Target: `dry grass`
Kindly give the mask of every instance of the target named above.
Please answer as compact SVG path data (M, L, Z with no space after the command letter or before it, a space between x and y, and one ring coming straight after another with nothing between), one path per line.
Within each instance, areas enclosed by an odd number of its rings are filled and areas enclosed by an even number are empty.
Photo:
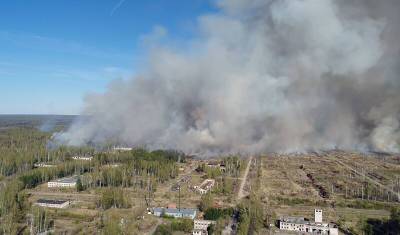
M389 161L376 156L367 156L357 153L331 152L322 154L286 155L281 155L273 154L262 157L262 184L261 189L263 201L272 207L278 217L286 215L306 217L313 219L313 212L314 208L320 208L324 210L324 221L335 222L344 221L344 227L352 227L357 230L357 225L359 222L360 218L376 218L385 219L389 217L389 208L396 205L400 206L400 204L395 202L375 202L371 196L369 201L363 200L353 193L361 192L364 188L364 199L367 199L367 193L365 189L366 182L369 182L371 193L380 188L337 162L340 161L358 170L362 169L365 174L380 183L386 186L393 186L393 181L400 176L400 165L394 161ZM321 189L327 192L327 197L321 196ZM368 207L368 209L362 207Z

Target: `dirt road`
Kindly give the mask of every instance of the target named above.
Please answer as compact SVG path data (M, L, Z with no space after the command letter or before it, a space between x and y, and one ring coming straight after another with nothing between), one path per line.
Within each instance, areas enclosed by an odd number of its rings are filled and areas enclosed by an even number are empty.
M98 195L91 194L85 193L78 193L60 192L49 192L31 191L27 191L30 195L43 196L60 196L70 198L68 197L79 198L85 197L88 198L97 198L100 196Z
M250 168L253 158L254 157L250 157L250 159L249 160L246 168L245 171L243 178L243 181L242 179L241 183L238 193L238 197L237 195L238 200L239 200L246 196L244 193L244 187L247 181L247 178Z
M163 220L162 222L162 219L158 218L157 221L157 222L150 231L145 233L145 234L149 235L153 235L159 225L162 224Z

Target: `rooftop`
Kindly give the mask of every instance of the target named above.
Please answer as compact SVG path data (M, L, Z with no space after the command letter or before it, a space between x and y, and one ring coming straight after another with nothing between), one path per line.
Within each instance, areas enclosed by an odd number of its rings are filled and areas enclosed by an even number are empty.
M197 209L185 208L178 209L174 208L164 208L156 207L152 209L155 213L157 212L162 213L164 211L166 213L172 214L176 214L181 213L186 215L190 214L189 215L195 214L197 211Z
M281 220L283 222L291 223L302 224L306 224L311 222L307 220L303 217L282 217Z
M54 204L58 204L59 205L64 203L68 201L66 200L57 200L43 199L39 199L38 198L37 203Z
M220 166L220 162L218 161L209 161L207 164L210 166Z
M213 180L208 179L204 181L200 186L200 188L205 189L209 188L209 187L215 183L215 181Z
M77 176L72 176L74 177L67 177L59 179L53 180L50 182L66 183L76 183L76 182L78 178Z

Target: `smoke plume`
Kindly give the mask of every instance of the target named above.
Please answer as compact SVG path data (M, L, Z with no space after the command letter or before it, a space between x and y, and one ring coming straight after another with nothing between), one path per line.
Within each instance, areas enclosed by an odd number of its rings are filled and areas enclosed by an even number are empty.
M198 37L180 48L176 46L152 45L145 67L131 80L119 80L112 82L105 93L87 96L84 114L87 118L73 124L67 132L56 134L55 139L61 143L73 145L81 145L89 142L102 144L112 140L133 146L144 145L150 148L173 148L188 152L213 153L254 153L266 151L293 152L338 148L348 150L368 150L400 152L400 42L400 2L395 0L221 0L216 2L219 12L198 17Z

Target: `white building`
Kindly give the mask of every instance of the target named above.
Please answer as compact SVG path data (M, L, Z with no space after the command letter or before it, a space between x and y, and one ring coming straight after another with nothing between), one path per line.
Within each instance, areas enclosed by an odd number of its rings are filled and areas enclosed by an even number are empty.
M44 163L36 163L35 162L34 167L38 168L45 167L55 167L55 165L48 164Z
M301 217L283 217L280 219L279 228L282 230L296 231L310 234L333 235L338 235L338 229L335 224L326 223L322 222L322 210L318 209L315 209L314 214L314 222Z
M82 160L89 161L93 159L93 157L91 156L73 156L72 159L77 160Z
M43 207L56 208L64 208L71 204L70 203L70 202L66 200L53 200L43 199L39 199L35 204L35 205Z
M322 223L322 210L320 209L315 209L314 212L314 217L315 223Z
M208 235L208 231L207 230L203 230L195 229L192 231L192 235Z
M133 148L127 147L120 147L117 146L113 147L113 150L116 151L121 151L121 152L125 151L129 151L133 150Z
M207 232L208 227L212 224L215 224L215 221L207 220L194 220L194 226L192 234L195 235L208 235L208 230Z
M199 186L194 186L194 187L196 190L197 191L201 194L205 194L211 190L211 189L215 184L215 180L213 179L208 179L204 180Z
M63 178L48 182L48 186L49 188L60 187L68 187L66 188L74 187L76 186L77 178L76 176L73 177Z
M215 221L209 220L194 220L194 229L207 230L207 229L211 224L215 224Z
M165 208L155 207L157 208L153 208L152 211L154 215L160 217L165 215L166 216L170 216L176 218L188 218L193 219L195 218L197 213L197 209L185 208L178 209L174 208Z

